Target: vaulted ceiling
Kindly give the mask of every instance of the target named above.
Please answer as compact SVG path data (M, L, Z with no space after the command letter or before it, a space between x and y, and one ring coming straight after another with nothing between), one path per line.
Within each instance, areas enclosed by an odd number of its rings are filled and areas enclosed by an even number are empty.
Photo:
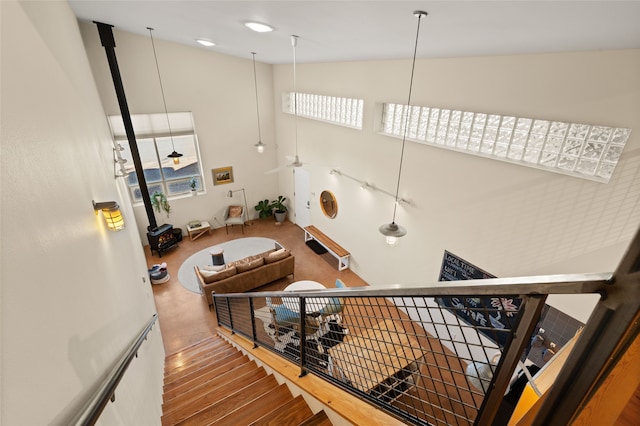
M79 20L98 21L113 25L116 29L148 35L147 27L154 28L154 38L195 46L197 37L217 43L209 50L249 59L252 51L257 53L256 60L274 64L292 62L290 35L298 35L297 61L301 63L411 58L417 18L412 14L416 10L426 11L428 15L421 23L418 57L446 57L502 55L612 49L640 48L640 1L505 1L349 1L343 0L325 1L241 1L136 1L70 0L71 6ZM275 27L271 33L256 33L242 25L248 21L257 21Z

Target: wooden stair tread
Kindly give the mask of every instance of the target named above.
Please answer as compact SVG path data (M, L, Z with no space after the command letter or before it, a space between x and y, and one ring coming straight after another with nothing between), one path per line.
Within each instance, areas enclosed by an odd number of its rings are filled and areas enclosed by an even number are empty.
M163 399L166 401L176 396L200 385L226 373L242 365L250 362L248 357L239 353L237 357L228 357L229 361L223 365L215 368L207 369L204 371L197 371L185 377L184 380L175 381L168 386L165 385Z
M163 415L163 425L165 420L171 424L175 424L186 419L195 413L219 401L224 398L229 394L237 391L251 384L257 380L267 375L265 369L259 368L255 371L238 377L234 377L232 381L228 381L223 385L211 390L207 387L201 388L202 392L197 395L191 395L191 399L184 401L178 406L172 407L169 412Z
M164 369L165 373L175 370L189 361L198 359L206 356L211 353L232 346L228 343L223 341L221 343L220 341L200 346L189 351L180 352L174 355L171 359L165 357L165 362Z
M261 398L251 405L250 409L241 408L227 414L214 423L217 426L226 426L247 425L256 420L273 411L274 407L279 407L292 400L292 395L285 384L281 384L276 388L261 397Z
M278 387L277 381L273 375L269 375L256 381L250 385L236 392L229 395L217 403L203 409L188 418L185 421L178 423L182 426L192 425L195 426L210 424L232 412L241 408L250 411L255 407L246 408L246 406L255 402L261 397Z
M204 360L215 360L219 358L221 354L227 353L234 348L229 345L213 347L206 348L207 349L189 356L185 357L178 362L177 361L170 366L165 365L164 371L165 375L168 375L179 372L194 364L196 364Z
M296 425L305 420L313 416L313 413L300 394L297 397L281 406L250 424L255 426L280 425Z
M299 426L332 426L332 423L328 417L325 411L320 411L311 417L300 423Z
M206 393L211 394L222 387L228 390L224 396L238 388L236 384L240 378L248 374L258 377L260 373L260 369L253 360L226 373L217 377L194 388L190 388L184 392L179 394L163 403L163 413L169 413L178 410L182 406Z
M180 358L186 354L197 351L206 346L224 344L228 344L228 342L217 335L214 335L185 347L176 352L169 354L165 356L165 361L171 361L176 358Z
M225 358L229 356L234 356L238 352L235 348L231 347L215 353L211 357L200 359L193 363L173 371L169 373L165 374L164 383L167 384L172 382L183 375L186 375L204 368L209 368L222 365L226 362Z

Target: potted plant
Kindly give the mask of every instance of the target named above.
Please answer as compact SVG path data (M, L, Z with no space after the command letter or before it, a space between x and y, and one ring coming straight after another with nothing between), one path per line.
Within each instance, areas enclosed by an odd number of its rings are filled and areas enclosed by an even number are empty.
M266 200L259 201L259 202L255 207L254 205L255 210L259 212L259 217L260 219L267 218L273 215L273 210L270 203L268 199L264 199Z
M286 216L287 208L285 204L286 198L280 195L277 200L274 200L271 204L271 209L272 207L277 223L281 223L285 220Z
M159 191L155 191L151 197L152 206L153 206L155 210L159 213L164 210L168 217L171 211L171 207L166 197L163 193Z
M197 181L194 175L189 181L189 187L190 185L192 195L196 195L197 189Z

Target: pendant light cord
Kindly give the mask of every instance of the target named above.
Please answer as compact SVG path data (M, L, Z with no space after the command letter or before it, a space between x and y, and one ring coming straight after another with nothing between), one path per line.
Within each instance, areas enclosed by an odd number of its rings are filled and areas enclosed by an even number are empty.
M296 87L297 87L296 61L296 49L298 36L292 34L291 39L293 51L293 78L294 110L295 132L295 149L296 157L295 161L298 162L298 109L297 96L298 96Z
M422 16L427 14L424 12L415 12L418 17L418 22L415 42L411 72L409 92L408 94L407 109L405 115L405 126L403 136L399 168L395 198L393 217L392 223L395 223L395 219L398 205L398 198L401 176L405 146L406 139L408 131L408 121L411 101L413 80L414 76L415 65L417 52L418 40L420 29L420 24Z
M254 77L255 93L256 105L257 119L259 138L259 142L261 142L260 116L259 109L258 89L257 82L256 65L255 58L256 52L251 52L253 57L253 65Z
M165 97L161 76L158 63L157 57L154 40L152 34L153 28L147 27L150 33L155 62L158 75L161 92L167 123L172 145L173 152L175 152L175 148L173 138L167 107Z

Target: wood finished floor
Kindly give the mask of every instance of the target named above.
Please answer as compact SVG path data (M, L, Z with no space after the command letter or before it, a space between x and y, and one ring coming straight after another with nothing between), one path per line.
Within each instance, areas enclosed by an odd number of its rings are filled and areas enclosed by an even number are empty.
M165 283L152 286L158 314L160 327L166 354L170 355L189 345L200 341L216 333L217 324L214 312L209 310L202 296L185 289L178 280L178 271L183 261L198 251L234 239L246 237L264 237L274 239L292 252L295 257L295 280L314 280L322 283L327 287L335 287L335 281L338 277L349 287L364 286L368 284L350 270L337 271L337 261L328 254L319 256L304 244L304 231L296 225L286 220L282 225L276 225L273 219L253 220L245 228L243 234L241 226L230 227L228 235L224 227L218 228L194 241L189 240L188 235L184 235L179 247L163 254L161 258L156 254L150 255L149 246L145 246L145 252L149 268L155 264L166 262L171 279ZM291 282L292 278L285 278L264 286L259 290L282 290Z
M329 287L335 287L335 279L339 278L349 287L364 286L368 284L350 270L337 271L337 260L327 254L318 256L304 244L304 230L288 221L279 226L272 220L254 220L242 231L241 227L237 226L229 230L227 235L224 227L218 228L194 241L185 235L179 247L165 254L160 258L157 254L152 256L149 251L149 246L145 246L145 253L149 267L157 263L166 262L171 278L167 283L152 285L166 354L170 355L185 347L200 341L216 333L217 326L214 312L209 310L202 296L185 289L178 281L178 271L183 261L198 251L234 239L255 236L272 238L290 250L296 256L295 265L295 280L312 280L320 282ZM637 425L640 402L640 386L615 425ZM286 278L262 287L259 290L282 290L293 280Z

